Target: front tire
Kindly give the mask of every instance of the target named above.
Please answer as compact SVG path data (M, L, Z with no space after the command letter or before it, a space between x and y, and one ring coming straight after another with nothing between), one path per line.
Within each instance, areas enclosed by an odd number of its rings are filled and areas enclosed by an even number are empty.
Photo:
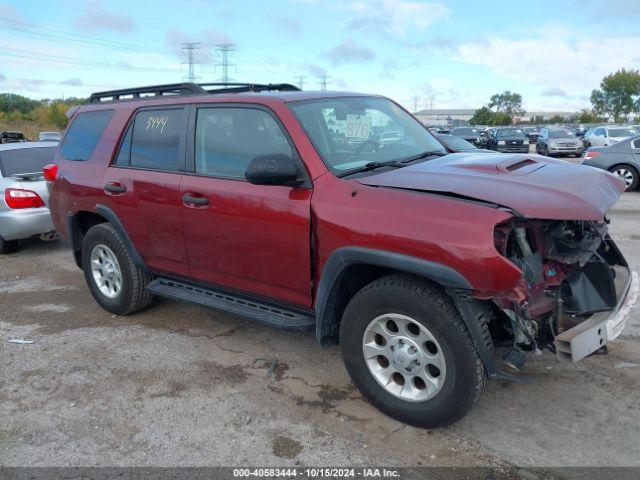
M114 314L121 315L128 315L144 308L149 305L153 297L146 289L147 284L152 280L152 276L140 269L134 262L123 241L115 229L109 223L103 223L90 228L84 237L82 244L82 264L86 282L94 298L101 307Z
M367 400L384 413L398 420L414 426L429 428L446 426L462 418L480 397L488 380L485 369L479 357L474 343L464 322L451 299L441 288L421 279L406 275L389 275L373 282L356 294L347 306L341 322L340 339L345 366L353 381Z

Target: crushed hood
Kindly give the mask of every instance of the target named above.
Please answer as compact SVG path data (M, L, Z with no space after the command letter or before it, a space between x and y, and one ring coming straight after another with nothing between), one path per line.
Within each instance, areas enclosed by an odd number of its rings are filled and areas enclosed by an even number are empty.
M476 199L509 208L527 218L570 220L584 220L601 221L606 213L616 202L625 189L624 182L606 171L574 164L566 161L530 154L513 155L464 152L453 154L390 171L361 178L356 181L364 185L404 189Z

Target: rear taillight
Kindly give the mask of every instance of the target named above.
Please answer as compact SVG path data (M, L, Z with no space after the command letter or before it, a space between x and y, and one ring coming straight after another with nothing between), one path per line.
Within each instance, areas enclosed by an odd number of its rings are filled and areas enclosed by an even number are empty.
M594 151L587 151L585 154L584 158L585 160L599 156L601 153L602 152Z
M51 182L55 182L57 178L58 170L58 165L56 164L48 164L43 168L43 172L45 180Z
M5 201L9 208L14 209L37 208L46 206L38 193L28 190L11 188L5 188Z

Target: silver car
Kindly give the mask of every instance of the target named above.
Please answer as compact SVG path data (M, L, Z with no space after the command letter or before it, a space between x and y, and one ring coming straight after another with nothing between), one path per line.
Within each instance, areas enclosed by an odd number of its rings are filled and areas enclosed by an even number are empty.
M575 136L573 132L565 129L555 128L543 128L540 133L537 139L536 152L546 156L553 156L568 155L581 156L583 149L583 144L581 139Z
M43 166L52 163L57 144L50 142L24 142L0 145L0 254L10 253L18 249L18 240L40 235L44 239L53 239L55 235L48 206L49 197L47 184L43 177Z
M600 126L591 129L586 133L583 140L586 148L592 147L609 146L633 136L637 135L638 133L634 128L625 126Z

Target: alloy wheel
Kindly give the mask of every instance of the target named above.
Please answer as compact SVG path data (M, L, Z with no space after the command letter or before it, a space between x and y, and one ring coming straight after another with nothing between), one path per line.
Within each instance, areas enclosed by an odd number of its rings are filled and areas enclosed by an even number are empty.
M631 186L633 184L634 178L634 173L630 170L626 168L622 167L615 169L613 173L620 178L625 181L627 188Z
M90 259L91 270L93 279L100 292L107 298L112 299L118 296L122 288L122 275L120 266L114 252L107 246L103 244L98 244L91 250Z
M443 387L446 374L446 366L443 352L438 342L432 333L420 323L413 319L404 315L389 312L374 319L365 329L362 346L365 360L371 373L379 384L389 393L403 400L414 402L424 401L434 397Z

